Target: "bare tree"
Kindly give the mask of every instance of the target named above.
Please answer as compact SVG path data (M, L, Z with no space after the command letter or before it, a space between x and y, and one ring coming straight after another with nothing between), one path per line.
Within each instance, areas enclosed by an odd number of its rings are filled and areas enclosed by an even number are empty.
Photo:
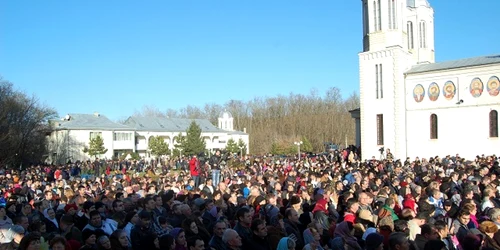
M53 109L39 103L38 99L34 96L30 97L24 93L13 89L13 84L0 78L0 165L4 164L8 164L12 166L21 163L31 163L39 161L46 155L46 147L45 136L50 133L48 120L56 117L56 113Z

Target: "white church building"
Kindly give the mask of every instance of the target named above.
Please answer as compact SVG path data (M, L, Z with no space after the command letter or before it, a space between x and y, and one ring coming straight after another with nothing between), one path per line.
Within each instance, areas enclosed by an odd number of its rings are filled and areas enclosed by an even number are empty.
M468 159L473 159L476 155L500 153L500 141L498 137L498 112L500 108L500 56L486 56L435 63L434 44L434 11L427 0L362 0L363 30L363 50L359 55L360 93L360 109L351 111L351 115L356 121L356 144L361 147L362 159L381 158L380 148L390 149L395 158L443 156L457 154ZM451 39L451 43L460 39Z
M51 121L52 131L47 137L48 143L48 158L45 162L54 163L63 163L69 161L84 161L90 159L89 155L83 152L84 147L88 147L90 140L97 136L103 137L104 147L109 151L98 157L106 159L111 159L130 152L137 152L142 157L150 157L148 147L150 138L160 136L168 144L170 149L174 149L179 134L184 135L193 120L202 130L201 137L205 140L207 149L211 152L217 149L224 149L231 138L237 143L241 140L246 144L246 153L249 154L249 134L245 131L235 131L233 123L233 118L230 112L224 110L218 119L218 127L213 125L208 119L191 119L131 116L122 124L116 123L99 113L89 114L69 114L60 120Z

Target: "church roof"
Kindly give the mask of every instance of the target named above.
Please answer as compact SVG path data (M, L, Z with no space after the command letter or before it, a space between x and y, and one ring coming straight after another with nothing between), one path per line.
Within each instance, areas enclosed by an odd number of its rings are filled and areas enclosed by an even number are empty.
M226 132L214 126L209 120L203 119L187 119L175 118L153 117L131 116L125 121L125 125L132 127L138 131L153 131L176 132L185 132L189 127L192 121L194 121L201 128L202 132Z
M133 130L132 128L112 121L105 116L104 116L97 113L93 114L69 114L61 120L51 120L50 122L56 130L66 129L73 130Z
M490 56L485 56L456 60L430 64L422 64L416 65L406 72L406 74L422 73L424 72L437 71L453 69L460 68L476 66L480 66L484 65L500 63L500 55L494 55Z

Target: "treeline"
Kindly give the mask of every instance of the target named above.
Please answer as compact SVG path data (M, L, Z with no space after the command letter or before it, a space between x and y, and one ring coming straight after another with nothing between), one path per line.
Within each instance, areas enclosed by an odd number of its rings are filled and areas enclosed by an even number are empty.
M17 167L22 163L28 164L38 162L46 156L46 143L45 136L49 131L48 120L56 117L55 110L40 103L35 96L30 96L13 88L13 84L0 77L0 166L6 165L13 167Z
M168 117L173 118L198 118L209 119L214 125L218 125L218 117L222 111L227 110L233 115L235 129L241 131L245 128L250 135L250 149L252 154L268 153L277 148L289 149L293 142L306 138L311 144L314 152L320 152L324 150L326 141L338 144L354 144L355 136L355 124L348 111L359 107L359 96L354 93L344 100L339 89L331 86L324 94L312 89L308 95L300 94L279 95L275 97L257 97L249 101L230 100L223 105L213 103L204 105L204 107L188 106L179 110L170 109L162 111L156 107L146 106L140 111L136 112L135 115Z

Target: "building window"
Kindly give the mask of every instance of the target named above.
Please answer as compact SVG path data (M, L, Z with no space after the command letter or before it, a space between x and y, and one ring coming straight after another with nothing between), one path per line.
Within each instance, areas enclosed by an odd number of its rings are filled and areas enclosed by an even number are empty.
M426 25L425 21L421 21L419 27L420 46L420 48L426 48Z
M498 113L496 110L492 110L489 114L489 132L490 138L498 138Z
M376 99L382 99L383 97L383 89L382 64L377 64L375 65L376 77Z
M396 1L394 0L388 0L389 12L388 10L389 18L389 29L397 29L396 16Z
M113 138L114 141L131 141L132 139L132 133L114 133Z
M377 145L384 145L384 136L383 119L383 114L377 114Z
M103 138L102 137L102 132L90 132L90 139L93 139L99 137Z
M407 31L408 47L410 49L414 49L414 42L413 27L413 23L410 21L408 21L407 26Z
M365 35L369 33L369 22L368 9L368 5L366 1L363 6L363 35Z
M430 139L438 139L438 119L436 114L431 114L430 119Z
M378 0L373 2L374 16L374 31L380 31L381 29L381 0Z
M377 5L377 18L378 30L381 30L382 29L381 20L381 0L378 0Z

